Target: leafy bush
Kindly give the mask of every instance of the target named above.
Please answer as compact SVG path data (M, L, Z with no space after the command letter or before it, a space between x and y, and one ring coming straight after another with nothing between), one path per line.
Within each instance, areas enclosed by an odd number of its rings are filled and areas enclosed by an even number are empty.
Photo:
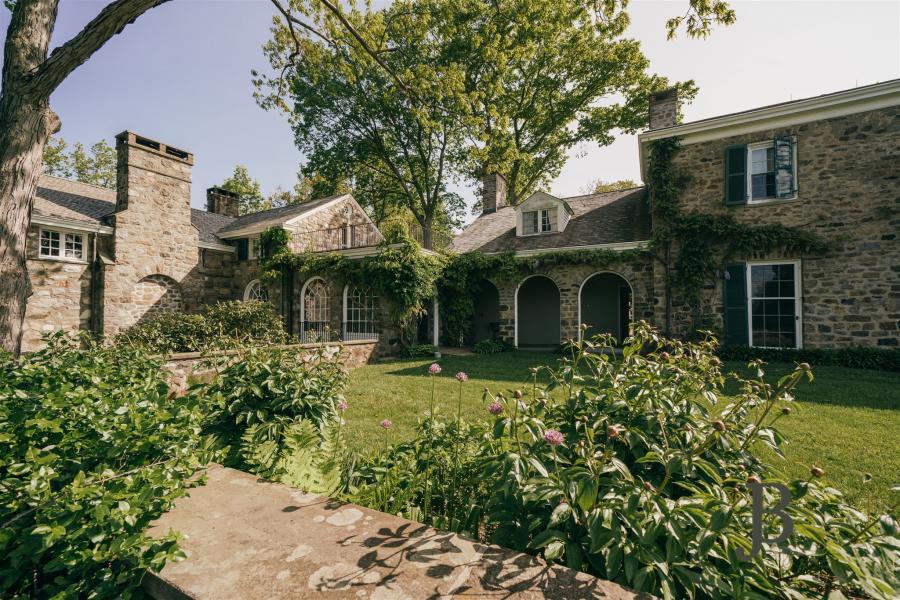
M283 344L289 342L289 336L284 332L282 319L268 302L254 301L227 301L206 307L200 314L168 313L159 313L131 328L116 338L116 343L122 345L141 346L151 352L161 354L198 351L239 342L251 342L258 345Z
M191 397L170 398L161 364L137 349L107 347L57 333L44 349L14 361L7 358L0 366L0 597L130 597L129 585L138 584L146 568L159 569L177 554L176 537L172 534L153 540L144 534L149 523L171 507L175 498L185 495L188 482L201 460L200 409Z
M480 354L493 354L510 351L514 349L514 346L503 340L483 340L476 343L473 348L473 352Z
M717 350L718 356L724 360L763 360L769 362L805 362L813 365L845 367L900 372L900 349L887 349L858 346L840 349L793 349L759 348L735 346L724 346Z
M456 434L451 426L435 424L436 444L429 444L429 423L424 424L416 440L388 448L347 471L344 477L348 498L408 515L431 514L430 522L445 525L521 551L528 551L632 588L668 598L769 597L783 598L826 597L837 590L889 599L900 584L900 541L894 517L866 515L846 504L839 491L821 484L817 467L806 480L788 481L769 457L781 453L782 437L775 425L790 414L793 389L811 373L805 364L773 384L765 381L761 363L755 363L756 377L738 380L740 392L731 398L724 394L724 378L712 339L693 344L664 339L642 322L623 346L620 361L611 356L612 338L569 345L567 355L555 368L545 368L552 383L540 388L535 369L530 391L486 396L493 419L492 428L479 439L477 428ZM749 562L738 561L737 550L751 552L752 502L749 484L757 480L784 483L794 498L785 510L793 520L793 534L784 542L764 544L762 552ZM474 449L458 453L458 461L448 461L443 453L456 441ZM443 492L450 480L461 491L456 502ZM769 536L778 531L778 519L768 519ZM775 507L778 499L767 491L766 507ZM436 475L429 481L421 477L430 467Z
M199 398L207 413L204 423L204 431L212 436L213 446L222 452L222 460L227 465L269 477L278 477L285 472L285 459L293 453L317 444L326 426L335 421L337 404L342 401L347 379L338 348L320 346L313 352L274 348L252 348L235 358L225 358L218 378L208 385L195 385L188 393Z
M419 344L415 345L411 345L402 347L399 352L399 357L404 358L430 358L434 356L435 348L429 344Z

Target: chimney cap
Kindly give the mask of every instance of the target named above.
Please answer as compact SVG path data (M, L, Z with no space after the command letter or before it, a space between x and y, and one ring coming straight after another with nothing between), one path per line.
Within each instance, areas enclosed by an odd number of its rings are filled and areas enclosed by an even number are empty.
M677 96L677 87L673 86L665 89L650 93L649 98L651 102L656 102L673 98Z
M193 154L181 149L126 130L115 136L116 141L122 143L132 146L139 147L143 150L150 151L170 159L179 160L190 165L193 165Z
M238 193L231 191L219 186L213 186L206 189L207 195L211 194L215 194L227 196L234 198L239 198L240 196Z

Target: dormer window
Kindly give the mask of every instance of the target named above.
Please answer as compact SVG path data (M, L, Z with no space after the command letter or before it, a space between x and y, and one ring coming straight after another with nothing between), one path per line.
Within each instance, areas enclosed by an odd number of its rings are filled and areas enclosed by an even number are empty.
M523 235L527 235L551 232L555 230L556 216L556 209L553 208L523 212Z

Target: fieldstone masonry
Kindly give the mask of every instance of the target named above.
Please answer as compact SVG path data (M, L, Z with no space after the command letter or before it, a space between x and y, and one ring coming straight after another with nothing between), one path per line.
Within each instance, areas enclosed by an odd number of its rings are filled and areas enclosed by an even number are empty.
M741 222L759 224L779 224L811 230L831 243L833 249L824 255L803 256L780 253L756 257L736 257L744 260L801 259L803 343L805 347L897 346L900 317L900 172L900 108L894 107L698 143L683 145L674 157L674 167L686 170L693 178L679 201L686 210L732 215ZM726 147L770 140L776 137L796 136L798 198L735 206L724 205L724 156ZM721 279L704 288L701 327L723 328L723 292ZM674 298L673 329L679 336L690 333L693 325L689 308L678 297ZM654 265L654 288L661 299L664 279L661 267ZM660 325L665 322L665 307L662 301L656 305L653 320Z

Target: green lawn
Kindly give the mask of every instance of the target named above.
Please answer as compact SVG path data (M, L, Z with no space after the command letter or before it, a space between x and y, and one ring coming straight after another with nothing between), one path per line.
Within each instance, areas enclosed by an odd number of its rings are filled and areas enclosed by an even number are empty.
M784 469L792 476L805 477L813 463L825 469L827 479L860 507L885 506L889 503L890 487L900 483L900 374L833 367L815 367L815 382L801 383L795 412L778 423L789 441ZM361 450L385 443L385 432L378 427L381 419L388 418L395 423L389 434L392 441L410 437L418 419L427 414L431 384L427 369L432 359L393 360L352 370L348 398L351 407L346 414L348 440L353 447ZM459 385L453 377L456 372L465 371L471 379L463 386L463 410L466 418L489 419L481 394L486 387L494 391L526 386L531 366L554 363L560 355L525 352L511 352L485 356L447 356L439 360L443 371L435 381L438 413L455 414ZM792 365L773 364L766 367L773 380L791 369ZM870 473L874 479L867 485L862 483L864 473ZM729 369L740 370L744 366L739 363L728 363Z

